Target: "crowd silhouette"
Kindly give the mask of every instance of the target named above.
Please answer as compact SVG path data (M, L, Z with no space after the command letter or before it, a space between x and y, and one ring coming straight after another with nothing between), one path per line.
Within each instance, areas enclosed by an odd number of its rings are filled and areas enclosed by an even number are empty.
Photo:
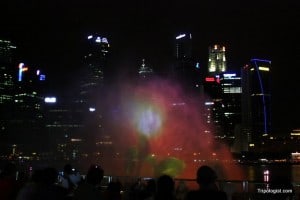
M225 192L220 190L217 183L217 176L215 171L209 166L200 166L196 173L196 181L199 187L195 190L190 190L187 186L185 181L181 180L176 184L173 177L164 174L156 178L147 178L149 179L138 178L135 182L128 184L124 184L119 180L110 180L107 184L103 184L104 170L98 165L91 165L87 171L85 176L82 175L75 169L70 164L66 164L63 169L63 172L59 173L57 169L50 167L29 171L29 173L18 169L14 163L9 163L0 170L0 200L78 200L227 200L228 196ZM237 199L268 199L270 195L257 195L257 198L248 196L241 197ZM294 198L293 194L285 195L271 196L274 199L280 199L285 200ZM280 187L283 187L282 184L291 188L289 184L276 181L276 185L281 184Z

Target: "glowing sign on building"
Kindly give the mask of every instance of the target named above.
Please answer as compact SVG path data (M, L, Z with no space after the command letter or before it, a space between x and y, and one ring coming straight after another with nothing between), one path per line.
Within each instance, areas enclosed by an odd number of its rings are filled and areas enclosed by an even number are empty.
M215 78L213 77L206 77L205 80L207 82L215 82Z
M259 66L259 70L262 71L270 71L269 67L267 67Z
M205 102L205 105L209 106L210 105L214 105L214 102Z
M97 37L95 41L98 43L101 43L101 38L99 37Z
M25 67L24 63L20 63L18 66L19 69L18 74L18 81L22 81L23 72L26 71L28 71L28 67Z
M56 103L57 99L56 101L56 97L45 97L44 102L47 103Z
M41 81L45 81L46 80L46 76L44 74L40 74L39 79Z
M225 77L230 78L237 75L234 73L227 73L222 75Z
M186 37L186 34L181 34L176 37L177 40L182 38Z
M93 107L90 107L89 110L91 112L95 112L97 110Z
M107 38L102 37L104 38L102 38L102 43L108 43L108 42Z

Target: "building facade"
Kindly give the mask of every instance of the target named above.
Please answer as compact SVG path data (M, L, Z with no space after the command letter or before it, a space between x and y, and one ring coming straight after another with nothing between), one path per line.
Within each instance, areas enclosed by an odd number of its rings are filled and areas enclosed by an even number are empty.
M226 58L225 54L226 50L225 51L225 46L215 45L209 47L208 70L208 74L210 75L214 75L226 72L227 68Z
M243 132L245 136L247 136L249 147L254 147L255 143L259 143L262 137L266 137L270 134L271 126L271 92L270 79L271 61L267 60L259 59L252 59L249 64L242 68L242 91L243 89L242 98L242 120Z

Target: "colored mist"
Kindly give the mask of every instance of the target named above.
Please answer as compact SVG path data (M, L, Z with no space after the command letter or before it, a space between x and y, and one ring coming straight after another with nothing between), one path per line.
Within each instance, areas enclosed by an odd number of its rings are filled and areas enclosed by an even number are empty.
M242 178L242 173L238 166L232 163L232 158L229 149L226 145L214 142L213 127L209 127L204 116L205 112L203 106L205 97L187 94L177 85L169 81L163 80L157 80L136 86L128 85L121 89L116 102L116 90L114 96L114 101L109 102L114 107L109 119L109 124L106 129L113 144L105 148L106 154L103 155L101 162L107 174L122 176L140 176L153 177L163 174L168 174L174 177L181 178L195 178L197 168L202 165L209 165L216 169L220 179L225 179L236 180Z

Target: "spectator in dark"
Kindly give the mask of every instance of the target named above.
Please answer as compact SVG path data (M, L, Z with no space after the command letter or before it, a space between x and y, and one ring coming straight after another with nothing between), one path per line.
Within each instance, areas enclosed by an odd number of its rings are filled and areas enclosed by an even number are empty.
M18 195L17 200L50 200L54 199L59 200L65 200L67 196L67 190L64 188L56 184L57 182L58 173L56 169L54 168L49 168L51 167L40 170L35 171L32 177L32 181L26 185L22 188Z
M72 194L77 187L79 182L81 181L81 175L77 172L75 168L73 168L71 164L66 164L64 167L63 174L60 178L61 186L65 188L69 191L70 195L72 195Z
M185 182L182 180L180 180L177 187L176 186L175 195L177 200L184 200L186 195L188 191L188 187L187 187Z
M9 163L5 165L0 175L0 199L3 200L8 200L15 199L19 188L16 179L16 174L17 170L16 165L12 163Z
M30 180L23 186L17 196L17 200L25 200L38 199L35 197L39 189L39 188L43 181L43 170L39 169L40 170L35 170L32 175Z
M217 176L214 170L208 166L201 166L197 171L197 177L196 179L199 186L199 189L195 191L189 191L186 197L186 200L200 200L198 199L205 200L227 200L227 196L225 192L219 190L217 184L216 185Z
M152 179L147 180L144 194L144 198L142 199L147 199L152 198L152 200L156 192L156 183L155 179L150 178Z
M140 200L144 199L144 194L146 186L145 182L141 179L143 178L138 178L130 188L130 189L128 197L131 200Z
M159 177L157 181L157 188L156 193L154 197L154 200L175 200L175 183L172 177L171 177L167 175L163 175Z
M103 179L104 171L101 167L96 165L92 165L89 169L87 173L86 179L84 183L80 184L74 192L73 200L100 200L104 198L102 192L100 188L102 179Z
M114 181L109 183L106 191L106 198L104 199L109 200L120 200L122 199L121 190L122 186L120 182L118 181Z

